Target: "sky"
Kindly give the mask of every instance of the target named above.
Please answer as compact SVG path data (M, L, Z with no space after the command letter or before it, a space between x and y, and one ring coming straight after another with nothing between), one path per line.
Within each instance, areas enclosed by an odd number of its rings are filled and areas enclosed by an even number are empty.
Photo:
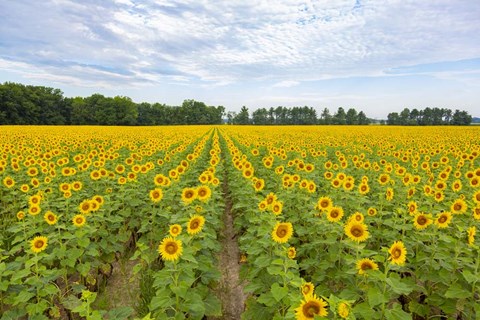
M308 106L320 111L327 107L333 114L339 107L361 109L371 118L384 120L389 112L399 112L404 108L442 107L469 111L471 115L480 117L480 0L439 0L431 1L389 0L321 0L316 1L272 0L211 1L201 0L159 0L155 1L109 0L1 0L0 5L0 83L6 81L60 88L66 97L83 96L99 93L109 96L128 96L136 102L157 102L180 106L184 99L194 99L213 106L223 105L229 111L239 111L244 104L251 112L259 108Z

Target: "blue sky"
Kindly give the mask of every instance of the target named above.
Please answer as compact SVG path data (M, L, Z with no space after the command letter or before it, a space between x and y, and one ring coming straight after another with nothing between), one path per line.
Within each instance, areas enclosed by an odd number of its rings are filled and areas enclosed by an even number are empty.
M397 0L330 0L306 1L276 0L208 1L204 0L150 1L118 0L114 1L26 0L0 1L0 82L9 81L60 88L66 96L87 96L97 92L108 96L125 95L137 102L159 102L179 106L185 98L199 100L209 105L224 105L227 110L238 111L244 104L251 111L261 107L310 105L319 111L326 107L333 112L339 107L355 107L373 118L385 118L389 112L400 111L404 108L444 107L469 111L474 116L480 116L480 0L401 1Z

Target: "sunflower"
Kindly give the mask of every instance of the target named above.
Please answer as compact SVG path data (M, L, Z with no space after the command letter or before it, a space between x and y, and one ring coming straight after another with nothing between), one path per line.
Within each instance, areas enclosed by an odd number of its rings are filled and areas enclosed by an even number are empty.
M390 256L387 260L391 260L392 264L403 265L405 264L407 251L402 241L395 241L389 249Z
M206 185L202 185L196 189L197 198L202 201L205 202L209 200L211 196L212 193L210 188Z
M28 213L33 216L38 215L41 211L41 207L38 205L30 205L29 210L28 208Z
M472 178L469 182L470 186L476 188L478 188L480 184L480 179L479 177L476 177Z
M264 200L263 200L259 202L258 206L259 210L263 212L264 211L266 210L268 206L266 201Z
M467 232L468 234L468 245L472 246L474 244L476 231L476 227L475 226L471 226L473 227L468 228Z
M452 214L449 212L440 212L442 213L438 214L436 219L435 220L435 225L439 228L447 228L452 219Z
M24 219L25 215L25 212L23 211L19 211L18 213L17 211L16 217L17 215L17 219L21 220Z
M367 214L370 216L375 216L377 213L377 209L372 207L370 207L369 209L368 207Z
M307 187L307 191L310 193L314 193L316 190L317 186L316 186L315 182L311 181L309 181Z
M477 207L473 208L473 216L475 220L480 220L480 206L477 205Z
M366 183L362 183L359 185L358 192L362 195L367 195L370 190L369 185Z
M304 296L308 296L313 294L314 292L314 287L313 283L309 282L305 282L307 283L303 283L301 287L302 295Z
M480 190L478 191L476 191L473 196L474 203L475 202L477 202L475 203L480 204Z
M354 221L356 220L352 220L348 223L347 223L344 229L346 235L352 240L359 243L360 242L367 241L365 240L369 237L368 226L360 222Z
M15 183L14 179L9 176L3 179L3 184L8 188L12 188L15 184Z
M155 203L156 203L162 200L163 196L163 193L161 189L157 188L155 189L154 189L149 192L149 196L151 200Z
M289 222L285 222L283 223L277 222L272 233L272 237L275 242L280 243L286 243L291 237L293 233L293 227L291 223Z
M73 224L77 227L82 227L86 222L86 218L85 216L81 214L78 214L74 216L72 220Z
M94 200L88 200L88 202L90 206L90 212L95 212L99 210L100 209L100 205Z
M267 203L268 206L271 206L273 202L277 200L277 196L273 193L269 193L266 197L265 199Z
M382 185L383 185L387 184L390 180L390 176L387 174L381 174L378 179L378 182Z
M178 224L174 224L169 227L169 232L172 237L176 237L177 236L181 233L182 229L182 227Z
M191 217L188 223L187 228L187 233L190 235L194 235L200 232L202 229L205 222L205 218L203 216L197 215L193 215L195 216Z
M362 259L357 261L356 265L357 271L358 269L358 274L363 275L363 274L367 274L368 270L378 270L378 264L372 260L368 258L364 258Z
M331 198L327 197L322 197L318 200L317 205L318 209L319 209L323 211L329 211L332 206L333 206L333 202Z
M408 211L410 215L415 215L415 214L417 211L418 206L416 202L414 201L410 201L407 206L408 207Z
M80 203L79 207L79 211L83 214L89 214L91 211L91 204L90 200L84 200Z
M271 208L272 212L276 215L280 215L282 212L283 206L283 202L279 201L274 201L276 202L272 203Z
M23 184L20 188L21 191L25 193L27 193L30 189L29 185L25 184Z
M429 225L433 223L433 221L430 216L424 213L417 213L414 218L414 225L417 230L422 230L426 229Z
M287 251L287 254L288 258L293 259L296 257L296 251L295 247L289 247Z
M314 319L315 316L326 317L328 314L327 307L327 303L321 298L319 298L314 294L308 296L304 296L304 300L302 300L301 305L295 309L296 315L296 320L305 320Z
M38 253L46 249L46 248L48 244L48 238L43 236L37 236L30 242L31 248L31 249L34 253Z
M58 219L58 218L55 214L50 211L47 211L44 216L44 220L50 225L53 225L57 223Z
M354 184L353 181L349 180L345 180L343 184L344 191L345 190L350 191L354 188Z
M455 192L459 192L462 188L462 182L459 180L455 180L452 185L452 190Z
M188 204L195 200L197 196L196 191L195 189L191 188L184 188L182 191L182 195L181 197L182 201L186 204Z
M162 260L167 261L175 261L179 259L179 258L182 254L183 249L181 240L177 240L171 237L167 237L163 239L158 248L158 252L160 253Z
M343 319L345 319L349 316L350 312L350 307L348 303L344 302L340 302L338 305L337 310L338 315Z
M364 221L364 217L362 213L358 212L356 212L348 218L348 222L353 221L359 222L360 223Z
M451 209L452 213L457 214L465 213L467 209L467 205L463 199L459 198L460 199L455 200L453 204L451 205Z
M436 191L434 194L434 200L437 202L442 202L445 198L445 196L443 192L441 191Z
M254 188L256 192L258 192L264 189L265 183L264 179L257 179L257 180L254 184Z
M327 217L328 221L332 222L336 222L341 220L344 214L343 208L341 207L331 207L327 215Z
M394 195L394 190L392 188L388 187L385 194L385 197L387 201L391 201L393 199Z
M92 201L93 200L99 204L97 205L101 205L100 206L104 204L105 201L104 200L103 196L99 195L96 195L92 197Z
M82 182L78 181L76 181L71 184L71 189L75 191L77 191L81 190L83 185Z

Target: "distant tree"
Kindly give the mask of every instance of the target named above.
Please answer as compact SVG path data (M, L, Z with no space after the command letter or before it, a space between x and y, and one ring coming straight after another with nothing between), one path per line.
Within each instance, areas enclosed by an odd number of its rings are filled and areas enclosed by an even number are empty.
M358 124L358 115L356 110L352 108L349 108L346 114L345 120L346 118L346 124L349 125L353 125Z
M399 114L395 112L391 113L389 113L387 117L387 124L390 125L398 125L400 120Z
M361 125L366 125L370 124L370 120L363 111L359 111L357 119L358 119L358 124Z
M332 117L328 108L324 108L321 114L319 122L321 124L330 125L332 121Z
M261 108L256 110L252 113L252 123L256 125L266 125L268 122L268 112L265 108Z
M249 114L248 108L246 106L242 106L241 110L240 111L236 116L234 119L234 122L235 124L246 125L250 123Z
M341 125L345 125L346 123L346 115L345 111L343 107L339 107L337 110L337 111L333 117L333 119L332 123L334 124Z
M410 111L409 108L404 108L401 112L399 116L398 123L400 125L405 125L409 124L410 115Z

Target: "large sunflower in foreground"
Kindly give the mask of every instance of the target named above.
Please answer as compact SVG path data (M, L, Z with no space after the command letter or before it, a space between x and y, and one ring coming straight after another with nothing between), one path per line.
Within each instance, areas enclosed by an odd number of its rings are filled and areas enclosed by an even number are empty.
M174 261L178 260L181 255L183 251L182 243L181 240L177 240L171 237L166 237L168 238L164 238L158 248L158 252L161 254L162 260L167 261Z
M327 307L327 303L321 298L319 298L314 294L305 296L301 303L299 307L295 309L296 315L296 320L305 320L314 319L315 316L326 317L328 314Z
M272 232L272 237L275 242L280 243L285 243L289 240L293 233L293 227L291 223L289 222L286 222L282 223L277 223Z
M389 260L391 260L392 264L403 265L405 264L407 251L402 241L395 241L389 249L389 251L390 255Z
M205 222L205 218L202 216L198 215L194 215L189 221L187 227L187 233L190 235L194 235L200 232L202 229Z
M31 248L31 249L34 253L38 253L46 249L48 242L48 238L43 236L37 236L30 242Z

